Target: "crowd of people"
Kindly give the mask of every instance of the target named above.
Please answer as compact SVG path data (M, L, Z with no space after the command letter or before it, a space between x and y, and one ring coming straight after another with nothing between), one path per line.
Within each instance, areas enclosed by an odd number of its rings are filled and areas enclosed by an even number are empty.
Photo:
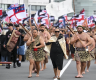
M96 39L95 28L86 30L86 33L83 26L76 26L77 30L73 30L73 29L68 30L68 28L60 28L52 26L48 29L46 28L44 24L41 24L38 28L33 22L30 26L30 30L28 30L25 28L20 27L22 26L21 24L17 24L13 25L12 23L9 23L7 24L8 30L7 32L3 30L3 25L2 28L2 32L0 38L0 45L1 49L0 50L1 58L1 62L11 62L11 55L13 55L13 66L14 68L18 67L16 66L21 67L22 56L25 53L26 53L26 59L29 60L29 74L28 78L30 78L32 77L32 73L36 72L36 77L39 77L39 71L41 71L45 70L47 66L46 65L48 62L48 57L50 54L50 58L52 62L54 74L55 76L52 78L58 78L56 79L60 80L60 71L62 70L63 64L63 60L64 58L67 59L71 57L72 59L76 61L76 65L77 71L78 72L77 76L74 77L77 78L81 78L84 76L81 74L85 74L85 69L87 66L87 72L89 72L90 62L91 60L95 59L95 65L96 63L96 52L95 45ZM9 40L12 38L12 34L14 30L18 31L20 34L17 40L17 41L11 51L7 49L9 48L8 47L7 43L12 40ZM6 68L9 69L10 69L11 64L6 64ZM26 42L27 48L26 52L25 52L24 52L25 47L24 45ZM15 26L15 30L14 28ZM11 45L13 45L12 43ZM40 65L41 63L41 67Z

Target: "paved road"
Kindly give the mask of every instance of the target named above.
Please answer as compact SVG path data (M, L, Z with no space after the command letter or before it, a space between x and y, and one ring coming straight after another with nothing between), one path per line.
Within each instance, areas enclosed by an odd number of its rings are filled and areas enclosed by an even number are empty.
M32 73L33 77L31 78L27 78L28 76L28 74L29 70L28 72L29 68L28 70L29 64L29 62L25 61L27 62L22 62L22 67L18 67L14 69L12 65L11 68L12 69L6 69L5 66L0 66L0 80L53 80L54 73L53 72L53 68L50 60L49 58L49 63L47 65L47 69L43 71L40 71L40 77L34 77L36 76L35 72L33 75ZM73 77L77 75L75 60L74 62L73 60L67 69L66 69L61 78L61 80L78 80L75 78ZM94 60L92 61L91 62L90 72L88 74L86 71L86 75L85 73L84 78L77 79L79 80L96 80L96 65L94 64ZM67 64L68 60L64 60L64 66Z

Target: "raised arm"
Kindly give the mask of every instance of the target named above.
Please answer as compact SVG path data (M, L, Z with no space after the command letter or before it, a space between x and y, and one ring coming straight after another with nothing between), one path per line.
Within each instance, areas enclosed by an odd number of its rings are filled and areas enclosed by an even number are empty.
M50 36L49 32L47 32L48 37L48 41L51 37L51 34Z

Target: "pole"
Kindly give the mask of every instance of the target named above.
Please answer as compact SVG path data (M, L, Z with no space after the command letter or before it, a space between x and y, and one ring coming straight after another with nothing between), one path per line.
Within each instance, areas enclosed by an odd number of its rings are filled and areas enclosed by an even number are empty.
M73 0L74 12L74 17L75 15L75 1ZM75 21L75 25L76 25L76 19ZM73 27L74 29L74 26ZM75 27L76 27L77 26L75 26Z
M19 7L20 5L20 0L19 1Z
M31 19L31 4L30 6L30 21Z

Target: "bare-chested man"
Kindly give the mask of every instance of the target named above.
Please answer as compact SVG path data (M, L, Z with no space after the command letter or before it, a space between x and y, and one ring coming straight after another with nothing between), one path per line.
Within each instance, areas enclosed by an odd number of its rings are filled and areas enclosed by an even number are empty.
M93 34L92 37L94 38L95 42L95 48L94 52L95 56L95 65L96 63L96 35Z
M90 60L88 61L87 62L87 70L85 71L89 72L90 62L93 58L94 60L94 52L95 44L95 40L92 38L91 37L92 44L88 46L88 51L89 51L91 55L88 56L90 56Z
M46 28L45 27L44 24L41 24L40 29L39 35L43 38L45 43L51 38L51 37L48 31L44 29ZM41 71L45 69L46 69L46 59L48 59L48 57L45 51L45 60L43 61L41 61L41 67L42 65ZM43 66L44 63L44 68Z
M73 35L73 37L71 38L71 44L74 44L76 50L75 50L75 60L76 60L77 73L78 72L78 75L77 76L75 76L75 78L80 78L83 77L82 74L86 66L85 66L86 65L86 61L88 61L89 60L89 53L88 52L87 53L85 48L86 48L86 46L90 45L91 44L91 39L90 36L86 33L83 32L83 27L82 26L77 26L77 31L78 31L77 36L76 35ZM80 40L81 40L81 43ZM75 44L74 43L75 43Z

